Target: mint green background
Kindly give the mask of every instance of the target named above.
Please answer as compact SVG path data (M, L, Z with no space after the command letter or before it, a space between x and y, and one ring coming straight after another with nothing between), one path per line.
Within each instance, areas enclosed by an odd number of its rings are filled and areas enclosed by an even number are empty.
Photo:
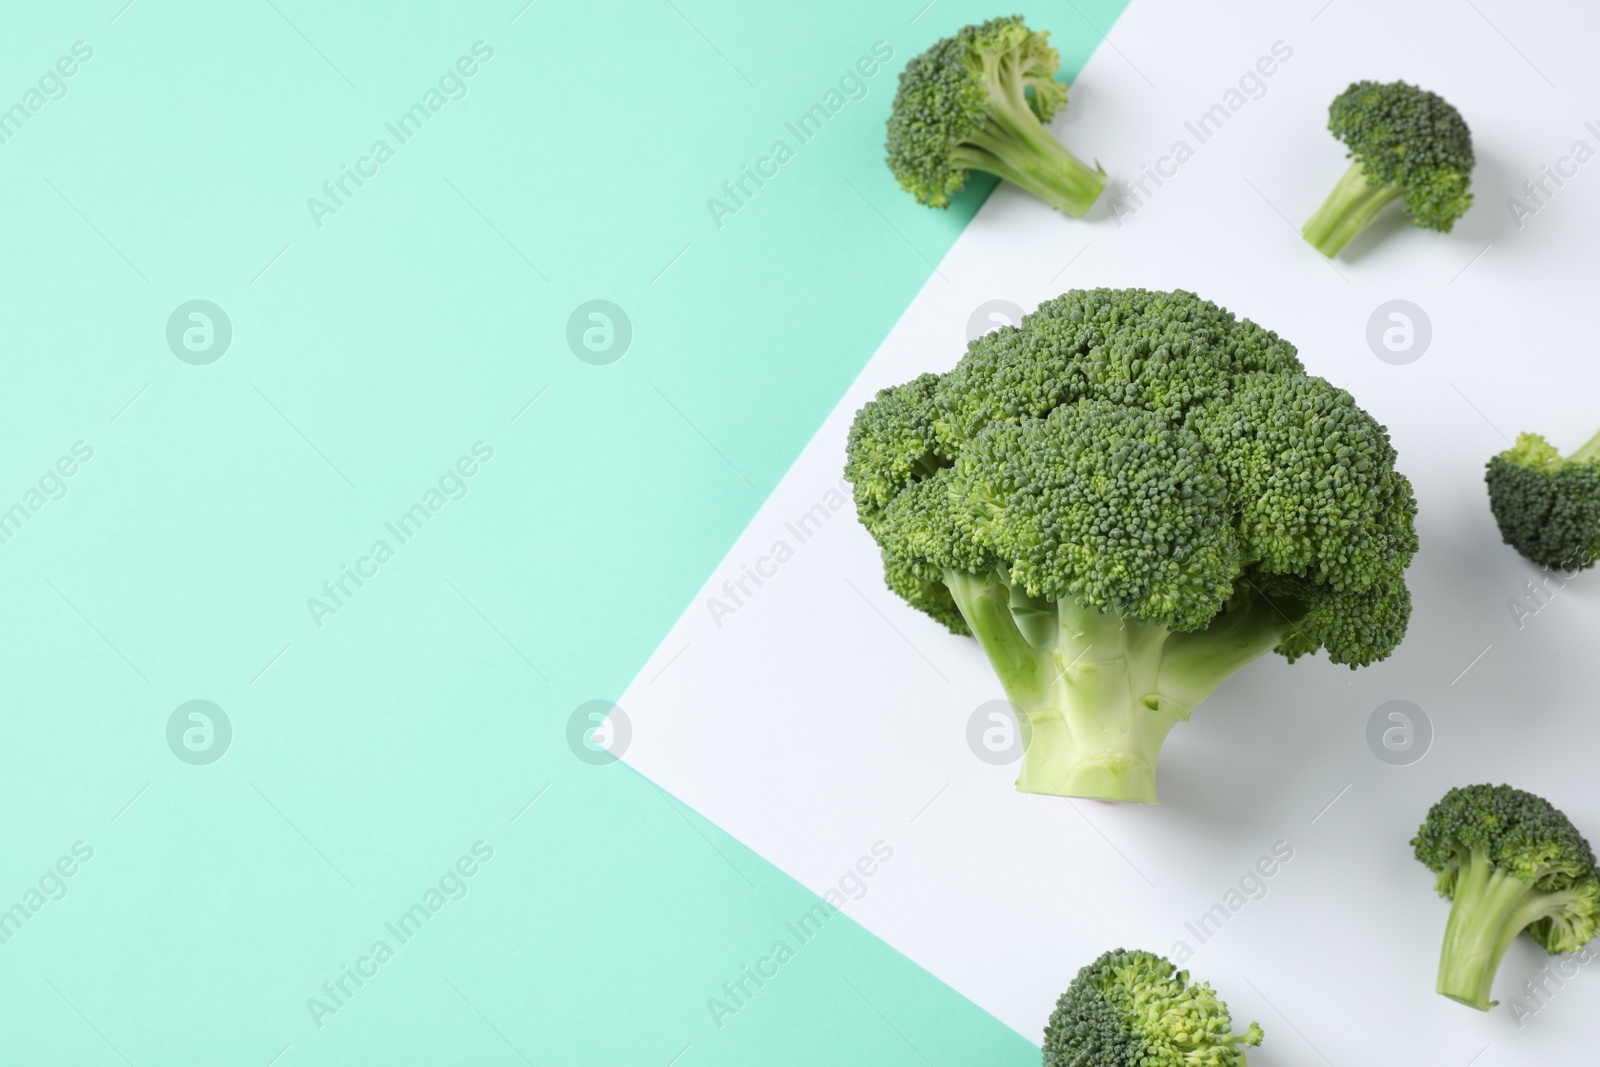
M350 5L109 0L60 10L8 9L0 42L0 101L14 101L79 38L96 54L0 153L7 386L0 398L0 508L14 502L79 438L95 456L0 552L0 587L10 623L0 657L6 752L0 794L0 908L12 903L80 838L95 855L0 953L0 1062L14 1064L411 1063L670 1064L1026 1064L1037 1049L841 916L719 1033L704 1002L812 902L811 894L622 765L594 767L573 758L563 734L573 707L621 692L969 219L987 185L938 214L902 196L881 164L882 126L898 66L936 37L995 11L968 3L861 5L845 2L761 7L704 0L590 3L506 3ZM704 203L880 39L897 57L737 215L716 230ZM304 203L479 38L496 56L319 231ZM320 631L306 602L480 438L496 457ZM480 838L496 857L321 1030L305 1003ZM633 348L613 366L586 366L563 343L571 309L597 296L624 306L634 324ZM182 364L165 346L167 315L193 297L220 303L235 327L231 350L212 366ZM236 735L220 763L190 767L165 747L167 716L194 697L226 708ZM1099 0L1031 9L1076 70L1108 28L1122 3ZM842 864L871 842L839 842Z

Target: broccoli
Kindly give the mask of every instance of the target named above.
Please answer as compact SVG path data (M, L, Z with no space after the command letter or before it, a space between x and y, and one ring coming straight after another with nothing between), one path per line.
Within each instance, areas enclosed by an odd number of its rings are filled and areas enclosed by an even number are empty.
M1364 81L1355 83L1333 100L1329 110L1329 129L1348 146L1353 163L1324 202L1303 227L1304 238L1330 259L1337 255L1349 241L1366 229L1390 202L1402 198L1414 225L1447 233L1471 205L1470 180L1474 159L1470 130L1456 109L1440 96L1400 81L1386 84Z
M1056 142L1043 125L1066 103L1067 87L1054 80L1060 56L1048 43L1048 34L1031 31L1019 15L966 27L910 61L902 72L887 127L887 164L902 187L923 204L943 208L966 184L970 168L985 171L1020 186L1071 217L1083 216L1108 181L1102 169L1090 169Z
M1240 1046L1259 1046L1264 1035L1260 1026L1252 1022L1244 1035L1234 1035L1228 1009L1208 983L1190 983L1188 971L1176 971L1169 960L1149 952L1117 950L1107 952L1081 970L1059 999L1046 1027L1043 1048L1043 1067L1246 1067L1246 1057Z
M1573 572L1591 567L1600 553L1600 433L1565 460L1541 435L1522 433L1514 446L1490 459L1485 476L1491 508L1505 543L1539 566Z
M1027 792L1155 803L1155 761L1168 731L1232 673L1273 648L1290 660L1325 647L1333 662L1358 666L1386 658L1404 634L1411 607L1403 575L1417 547L1411 484L1397 471L1387 433L1342 390L1306 373L1289 342L1190 293L1103 289L1069 292L973 342L955 369L883 390L859 411L849 433L846 468L860 519L880 547L888 588L956 633L975 635L1018 714L1026 743L1017 787Z
M1508 786L1475 785L1452 789L1431 808L1412 843L1417 859L1438 875L1437 892L1453 901L1444 937L1436 988L1439 993L1485 1012L1496 1003L1488 998L1499 963L1518 933L1524 930L1551 954L1576 952L1594 937L1600 914L1600 879L1593 850L1563 814L1542 798Z

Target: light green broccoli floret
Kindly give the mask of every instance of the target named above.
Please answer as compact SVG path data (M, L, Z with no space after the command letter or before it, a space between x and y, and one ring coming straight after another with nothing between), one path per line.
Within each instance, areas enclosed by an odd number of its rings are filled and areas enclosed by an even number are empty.
M1291 345L1269 332L1187 292L1073 291L1040 306L1016 328L1002 328L974 342L956 368L883 391L859 412L850 432L847 468L861 520L881 548L888 587L957 633L975 635L1023 718L1027 744L1017 785L1022 791L1154 802L1156 757L1168 731L1244 663L1275 649L1291 660L1321 649L1335 662L1358 667L1387 657L1404 634L1411 606L1403 575L1415 551L1414 502L1384 430L1343 391L1305 373Z
M1228 1009L1208 983L1190 983L1188 971L1178 971L1167 959L1149 952L1117 950L1107 952L1080 970L1068 989L1061 995L1047 1025L1043 1046L1043 1067L1248 1067L1243 1047L1259 1046L1263 1038L1261 1026L1252 1022L1243 1035L1235 1035Z
M1031 31L1019 15L968 26L911 60L901 74L887 129L887 163L901 186L923 204L943 208L966 184L970 169L985 171L1020 186L1071 217L1083 216L1108 180L1102 170L1089 168L1057 143L1043 125L1066 103L1067 87L1054 80L1060 56L1048 43L1048 33Z
M1384 84L1365 81L1354 83L1330 105L1329 129L1346 144L1354 161L1328 198L1302 228L1305 239L1332 259L1356 236L1365 230L1388 204L1401 199L1414 225L1447 233L1473 203L1469 190L1474 159L1470 130L1458 111L1440 96L1400 81Z

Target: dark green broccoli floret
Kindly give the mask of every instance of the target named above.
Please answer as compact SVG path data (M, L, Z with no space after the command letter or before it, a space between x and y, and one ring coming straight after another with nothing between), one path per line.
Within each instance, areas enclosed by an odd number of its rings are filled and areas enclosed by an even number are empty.
M1514 446L1490 459L1486 473L1490 506L1505 543L1539 566L1572 572L1592 567L1600 553L1600 433L1566 459L1539 434L1521 434Z
M1303 228L1304 238L1330 259L1372 223L1384 206L1401 198L1415 226L1447 232L1471 205L1470 183L1474 160L1470 130L1456 109L1440 96L1403 82L1384 83L1356 82L1330 104L1329 129L1346 144L1354 161L1336 187Z
M1239 667L1274 648L1290 660L1325 648L1333 662L1361 666L1387 657L1405 632L1411 606L1403 575L1416 549L1413 498L1385 431L1343 391L1306 374L1291 344L1187 292L1072 291L974 342L956 368L883 391L859 412L850 431L847 468L860 518L882 550L886 582L893 591L955 632L975 635L1017 709L1028 740L1017 785L1021 791L1155 802L1155 761L1167 732Z
M1029 30L1020 15L968 26L911 60L901 75L888 124L887 161L899 184L924 204L942 208L966 185L969 169L983 170L1020 186L1071 217L1083 216L1108 180L1102 170L1089 168L1063 148L1043 126L1066 103L1067 87L1054 80L1060 56L1048 43L1048 33Z
M1522 930L1551 954L1576 952L1594 937L1600 916L1600 879L1593 850L1564 814L1536 795L1507 786L1475 785L1453 789L1431 808L1412 844L1417 859L1438 875L1437 890L1453 902L1443 944L1436 989L1445 996L1486 1012L1495 1002L1489 997L1498 965L1512 942Z
M1242 1047L1260 1045L1264 1032L1253 1022L1242 1036L1234 1034L1228 1009L1208 983L1190 983L1188 971L1177 971L1167 959L1149 952L1117 950L1107 952L1080 971L1068 989L1061 995L1046 1027L1043 1048L1043 1067L1247 1067Z

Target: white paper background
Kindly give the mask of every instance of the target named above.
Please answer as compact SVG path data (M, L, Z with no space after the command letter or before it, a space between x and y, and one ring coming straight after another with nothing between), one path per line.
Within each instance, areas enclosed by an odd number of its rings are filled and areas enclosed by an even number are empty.
M1600 841L1595 672L1600 633L1600 574L1589 572L1539 603L1523 593L1539 573L1502 544L1485 505L1482 464L1520 430L1538 430L1569 451L1600 426L1600 360L1594 334L1600 158L1589 162L1518 228L1506 200L1581 139L1600 149L1584 121L1600 118L1600 74L1591 63L1600 17L1579 3L1433 2L1193 3L1135 0L1078 80L1055 132L1071 150L1127 180L1186 139L1196 154L1118 226L1103 200L1087 222L1067 220L1009 186L992 196L620 703L633 723L626 761L820 894L878 838L896 850L849 915L1036 1043L1055 999L1080 966L1108 947L1194 948L1191 970L1220 989L1239 1024L1260 1020L1268 1040L1251 1065L1592 1062L1600 968L1585 968L1519 1029L1505 1005L1482 1016L1432 993L1446 908L1407 844L1428 806L1452 784L1501 780L1545 794ZM1389 429L1419 501L1422 549L1408 577L1416 604L1408 638L1390 660L1359 672L1271 656L1243 670L1174 731L1163 752L1155 809L1021 795L1011 788L1016 768L985 765L966 747L967 718L1001 690L973 641L951 636L884 590L875 547L846 506L803 543L786 527L838 485L848 422L876 389L955 364L974 308L996 297L1031 307L1071 287L1188 288L1291 339L1310 371L1346 388ZM1327 103L1352 80L1404 78L1444 94L1474 129L1476 206L1449 236L1386 219L1330 266L1297 231L1345 169L1342 147L1325 130ZM1381 763L1365 741L1368 716L1391 698L1416 702L1436 731L1429 754L1409 767ZM1404 367L1379 361L1365 340L1373 309L1396 297L1421 305L1432 324L1432 345ZM1295 856L1203 946L1186 928L1280 840ZM1185 129L1280 40L1294 53L1205 145ZM715 623L706 601L784 540L795 553L732 614ZM1552 959L1522 938L1502 965L1495 993L1505 1001ZM1094 32L1065 4L1028 15L1057 36ZM1538 612L1519 625L1507 602L1518 596Z

